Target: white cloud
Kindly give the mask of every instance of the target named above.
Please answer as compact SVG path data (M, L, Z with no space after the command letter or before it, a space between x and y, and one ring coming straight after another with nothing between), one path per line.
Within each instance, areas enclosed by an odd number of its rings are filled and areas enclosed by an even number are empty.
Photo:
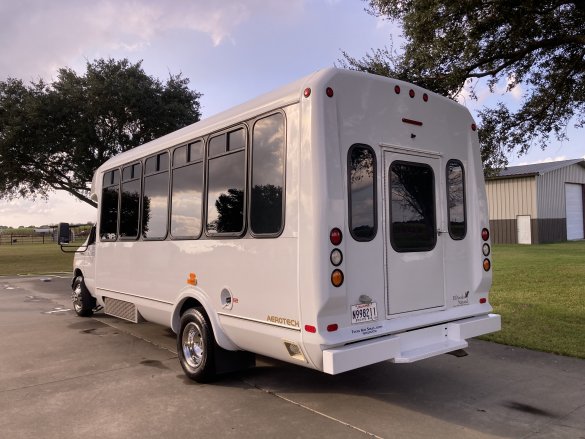
M233 33L242 23L256 16L270 16L287 17L303 8L305 0L279 0L267 2L260 0L223 0L219 3L205 0L97 0L92 2L75 0L56 0L49 2L42 0L22 0L18 1L4 1L0 3L0 39L3 43L0 49L0 80L12 75L27 80L42 77L49 80L59 67L70 65L72 60L92 59L99 53L111 51L135 52L147 47L158 37L168 32L186 30L202 34L214 47L229 41L235 43ZM204 44L204 39L193 43Z
M96 209L66 193L62 191L58 191L51 195L49 201L39 200L34 201L22 199L16 199L9 201L0 201L0 225L15 227L32 225L36 226L54 224L61 222L79 223L96 222Z

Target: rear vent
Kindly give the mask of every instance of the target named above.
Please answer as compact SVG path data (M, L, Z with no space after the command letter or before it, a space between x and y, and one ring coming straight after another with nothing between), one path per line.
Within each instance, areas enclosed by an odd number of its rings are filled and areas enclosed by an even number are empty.
M112 298L104 297L105 306L104 310L106 314L110 315L126 320L136 323L144 321L137 310L136 306L132 303Z

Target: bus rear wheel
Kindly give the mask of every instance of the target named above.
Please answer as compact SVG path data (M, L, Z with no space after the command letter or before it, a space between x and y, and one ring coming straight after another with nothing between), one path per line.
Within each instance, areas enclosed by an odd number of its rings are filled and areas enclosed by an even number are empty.
M74 309L78 316L84 317L88 317L93 314L93 310L96 304L95 299L91 295L84 282L83 276L80 275L76 277L73 283L72 288L72 301Z
M182 368L187 377L195 381L203 383L212 380L215 376L214 352L215 342L211 326L200 308L193 308L186 311L181 318L180 330L177 335L177 351Z

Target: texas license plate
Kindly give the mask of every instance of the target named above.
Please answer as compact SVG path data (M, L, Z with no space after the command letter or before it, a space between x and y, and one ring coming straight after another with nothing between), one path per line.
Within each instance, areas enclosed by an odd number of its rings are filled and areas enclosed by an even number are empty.
M376 302L354 305L351 308L352 320L352 324L356 324L376 320L378 319L377 313Z

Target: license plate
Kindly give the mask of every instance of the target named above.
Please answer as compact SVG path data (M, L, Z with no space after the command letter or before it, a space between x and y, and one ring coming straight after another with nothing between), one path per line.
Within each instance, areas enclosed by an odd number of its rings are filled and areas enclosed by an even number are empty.
M352 320L352 324L356 324L376 320L378 319L377 313L376 302L354 305L351 308Z

